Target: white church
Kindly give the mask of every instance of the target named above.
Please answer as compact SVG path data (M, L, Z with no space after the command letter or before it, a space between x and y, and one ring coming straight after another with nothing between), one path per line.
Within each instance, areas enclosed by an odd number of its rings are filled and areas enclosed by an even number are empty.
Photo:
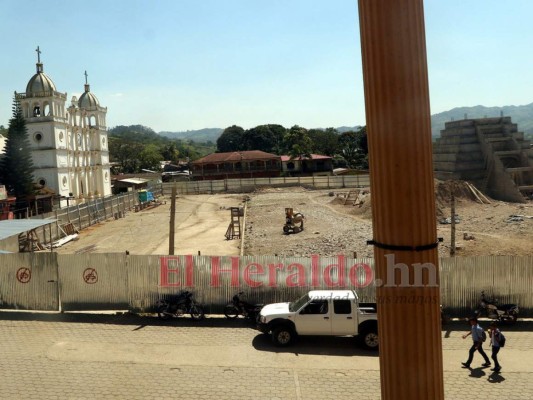
M34 167L34 181L54 192L58 196L71 199L71 204L83 202L87 200L111 195L111 183L106 118L107 108L100 105L98 99L90 90L86 72L84 91L80 98L72 97L70 106L66 107L67 93L58 92L54 83L44 72L40 57L40 51L38 46L37 51L38 60L35 73L28 82L25 93L14 93L20 104L26 122ZM63 200L62 205L67 203Z

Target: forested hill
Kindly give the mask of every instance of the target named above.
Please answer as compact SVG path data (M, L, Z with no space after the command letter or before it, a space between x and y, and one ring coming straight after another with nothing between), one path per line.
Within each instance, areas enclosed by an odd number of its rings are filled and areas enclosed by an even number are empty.
M195 130L181 131L175 132L163 131L159 132L159 135L173 139L190 140L197 142L211 142L215 143L218 138L222 133L225 129L217 128L204 128L206 129ZM344 126L336 128L339 133L343 133L349 131L355 131L361 128L360 126L351 127ZM315 128L318 129L325 129L323 128Z
M224 129L218 128L206 128L198 130L191 130L179 132L173 132L165 131L159 132L159 135L173 139L190 140L197 142L211 142L215 143L218 138L222 133Z
M445 123L454 120L460 120L465 118L465 114L468 119L489 117L500 117L502 112L504 116L510 116L513 123L518 124L518 130L526 134L533 135L533 103L527 105L517 106L487 107L479 105L472 107L460 107L440 113L432 115L431 119L432 125L432 137L440 137L440 131L444 129Z
M108 130L109 136L119 138L126 141L139 142L143 143L152 142L161 142L161 138L155 131L148 127L141 125L131 125L129 126L119 125Z

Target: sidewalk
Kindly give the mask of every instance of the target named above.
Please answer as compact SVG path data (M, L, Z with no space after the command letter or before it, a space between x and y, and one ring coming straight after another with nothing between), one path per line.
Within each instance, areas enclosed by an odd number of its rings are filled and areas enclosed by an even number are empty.
M378 356L355 345L353 338L304 338L292 348L282 349L272 346L268 339L249 327L243 320L229 321L219 318L210 318L198 324L186 318L165 323L153 318L129 316L58 314L0 313L0 399L143 399L147 398L232 399L360 399L371 400L380 398L379 361ZM443 345L446 399L533 399L533 389L533 333L528 326L517 326L506 332L509 346L501 351L502 373L493 375L488 368L461 369L460 363L466 356L470 342L461 339L463 324L453 324L443 334ZM481 363L480 355L475 355L473 367Z

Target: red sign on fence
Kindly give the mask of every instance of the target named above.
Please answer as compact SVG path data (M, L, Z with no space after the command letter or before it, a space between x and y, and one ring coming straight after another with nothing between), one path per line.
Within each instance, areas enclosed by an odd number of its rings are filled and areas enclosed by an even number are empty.
M88 268L84 270L83 275L83 280L88 284L94 284L98 282L98 278L97 271L93 268Z
M28 283L31 279L31 271L29 268L23 267L18 269L16 274L17 280L21 283Z

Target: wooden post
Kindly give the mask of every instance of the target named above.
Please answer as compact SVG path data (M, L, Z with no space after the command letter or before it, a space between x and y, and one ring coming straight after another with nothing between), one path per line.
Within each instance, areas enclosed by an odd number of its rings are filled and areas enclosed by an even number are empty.
M53 252L53 248L52 243L53 243L52 236L52 226L53 225L49 224L49 238L50 248L50 252Z
M104 221L107 220L106 203L106 199L104 198L102 198L102 202L104 214ZM112 218L113 217L113 213L111 208L111 213L110 217ZM113 197L111 197L111 204L112 206Z
M366 117L368 137L372 199L373 234L380 355L381 398L385 400L444 400L438 259L430 116L423 5L423 0L358 0L361 37Z
M82 228L81 219L81 214L79 204L77 204L78 220L78 226L79 224L78 228L80 232Z
M54 210L54 215L56 220L55 225L56 234L56 238L60 238L59 227L58 215L57 210Z
M176 184L172 187L171 198L170 223L169 232L169 255L174 255L174 239L175 233L174 235L175 225L175 213L176 191Z
M451 239L450 256L455 256L456 248L456 232L455 213L456 215L455 206L455 200L454 189L455 185L452 185L451 202Z

